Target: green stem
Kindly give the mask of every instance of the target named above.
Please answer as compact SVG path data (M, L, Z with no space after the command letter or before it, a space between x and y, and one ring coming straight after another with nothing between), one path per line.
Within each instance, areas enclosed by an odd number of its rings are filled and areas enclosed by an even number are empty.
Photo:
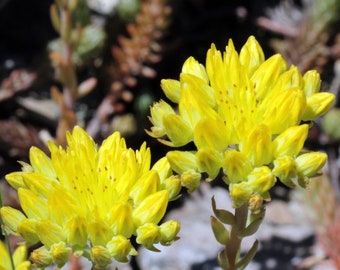
M8 234L5 229L5 224L4 224L2 219L0 215L0 221L1 231L4 236L5 240L5 243L7 247L10 259L11 267L12 270L15 270L15 266L14 264L10 242ZM0 208L3 207L2 191L0 188Z
M248 204L244 204L240 207L235 209L235 224L233 224L231 228L230 237L227 242L224 251L225 252L229 262L229 268L224 270L236 270L236 265L237 261L240 251L242 239L238 234L239 231L245 228L247 222L248 212Z

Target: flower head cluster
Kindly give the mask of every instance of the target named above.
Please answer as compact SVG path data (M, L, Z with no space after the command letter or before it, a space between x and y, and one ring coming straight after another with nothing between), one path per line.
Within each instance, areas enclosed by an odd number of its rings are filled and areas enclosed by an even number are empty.
M177 239L177 234L179 230L179 222L171 220L159 225L158 224L164 215L169 201L176 198L180 190L180 180L173 175L169 164L166 158L161 159L150 169L150 162L151 158L150 151L144 143L139 150L135 151L126 147L125 141L117 132L108 137L98 148L90 136L80 127L75 127L72 133L67 134L68 147L65 149L50 142L49 147L51 158L47 157L42 151L34 147L30 148L30 164L22 163L23 167L21 172L14 172L7 175L6 180L17 190L23 212L6 206L1 208L1 216L5 223L12 233L21 235L30 244L41 242L43 246L33 251L30 258L39 267L44 267L51 264L56 264L60 267L66 263L71 252L76 256L85 256L93 262L97 268L105 268L113 259L123 262L127 261L127 256L137 254L130 241L131 236L136 236L136 242L150 249L155 250L154 243L160 243L167 246Z
M22 245L22 246L17 247L13 254L13 261L15 270L26 270L31 269L31 263L26 259L27 257L27 250L26 246ZM12 270L12 267L10 255L3 242L1 240L0 242L0 269L3 270Z
M201 173L207 173L210 179L215 179L222 169L225 182L230 186L230 194L236 207L248 202L255 194L258 199L269 199L268 191L275 183L277 178L289 186L305 185L308 178L314 176L326 161L326 155L318 152L300 153L307 137L310 121L327 112L333 104L334 94L320 92L320 76L314 69L302 75L295 66L287 68L287 64L279 53L265 60L263 51L255 38L250 36L238 55L231 40L222 54L213 44L207 53L206 66L202 65L192 57L188 58L183 65L179 80L167 79L160 83L165 94L173 103L178 104L178 111L174 110L171 105L162 100L152 106L150 119L153 125L148 133L168 146L178 147L193 142L196 147L196 151L171 151L166 155L174 171L181 175L182 184L192 191L198 187Z

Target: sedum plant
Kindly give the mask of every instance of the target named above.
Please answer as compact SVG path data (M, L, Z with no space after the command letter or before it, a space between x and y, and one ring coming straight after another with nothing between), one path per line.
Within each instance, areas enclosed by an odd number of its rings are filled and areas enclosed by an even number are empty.
M5 178L11 186L17 190L23 212L8 206L1 207L1 217L7 230L12 234L19 235L30 245L41 242L42 246L32 251L30 258L36 267L43 268L53 264L61 267L68 261L71 254L77 257L83 256L89 259L97 269L104 269L114 260L127 263L129 255L138 255L130 240L135 237L136 242L153 251L158 251L154 246L155 242L168 246L176 239L180 226L177 221L172 220L159 224L165 213L169 201L177 198L180 188L180 180L173 174L166 158L162 158L150 168L151 154L145 143L136 151L126 147L125 141L117 132L108 137L99 148L87 133L78 126L66 134L68 147L64 149L52 142L48 144L51 155L51 159L35 146L30 149L30 164L22 162L22 171L8 174Z
M320 91L320 76L314 69L303 74L293 65L289 67L281 55L277 54L265 60L263 50L252 35L238 53L230 39L224 52L220 52L213 44L207 53L205 67L192 57L188 58L183 65L179 80L165 79L161 81L161 86L167 98L173 103L179 105L176 111L170 104L162 100L152 105L150 119L153 125L147 133L169 147L180 147L190 144L195 146L192 151L176 150L168 152L166 156L172 168L180 177L182 185L191 192L198 189L203 172L209 181L221 177L228 187L235 213L222 209L218 209L213 198L212 205L216 217L211 217L211 225L216 238L226 248L217 256L222 269L244 269L256 253L258 243L256 241L248 252L241 259L240 250L242 238L251 235L256 232L265 214L263 201L270 201L270 190L278 180L289 187L306 187L311 177L315 176L324 165L327 157L325 153L304 151L303 147L313 120L327 112L331 107L335 98L333 94Z

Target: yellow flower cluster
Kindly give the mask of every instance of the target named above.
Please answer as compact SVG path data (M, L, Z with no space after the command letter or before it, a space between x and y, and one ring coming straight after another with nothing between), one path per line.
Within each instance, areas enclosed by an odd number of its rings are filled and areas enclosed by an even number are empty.
M29 245L41 241L43 246L33 251L30 257L37 267L44 267L55 263L60 267L67 263L71 251L76 256L85 256L95 263L96 268L104 268L114 260L123 262L127 261L127 256L137 254L129 239L134 235L138 243L152 250L156 250L154 243L160 243L167 246L176 240L180 225L177 221L170 220L158 226L165 213L169 200L177 199L180 189L180 178L173 176L169 163L165 157L161 159L150 169L151 158L150 151L144 143L139 150L135 151L126 147L125 141L117 132L108 137L98 148L90 136L80 127L75 127L72 133L67 133L68 148L64 149L50 142L49 147L51 158L47 157L42 151L34 147L30 148L30 164L22 163L22 171L8 174L5 178L13 188L17 189L20 202L23 212L7 206L1 207L1 217L11 233L21 235Z
M235 208L247 202L255 195L263 199L269 198L268 190L275 184L277 178L289 186L300 185L304 186L309 177L314 176L325 164L326 154L315 152L300 154L307 136L310 121L327 112L334 102L335 95L320 91L320 76L314 69L302 75L295 66L287 68L287 64L279 53L265 60L263 50L252 35L247 41L238 55L231 40L222 54L213 44L207 53L206 66L202 65L192 57L188 58L183 65L179 80L168 79L162 80L161 86L165 94L173 103L178 104L178 111L174 110L171 105L162 100L152 106L150 119L153 125L148 134L165 144L174 147L180 147L192 142L196 145L195 151L171 151L166 155L174 171L181 175L182 185L193 191L198 187L201 173L207 173L210 179L215 179L222 169L225 181L229 186Z
M13 257L12 257L14 265L14 269L12 267L10 255L7 250L3 242L1 240L0 243L0 270L25 270L31 269L31 264L27 259L27 249L24 245L17 247L13 254Z

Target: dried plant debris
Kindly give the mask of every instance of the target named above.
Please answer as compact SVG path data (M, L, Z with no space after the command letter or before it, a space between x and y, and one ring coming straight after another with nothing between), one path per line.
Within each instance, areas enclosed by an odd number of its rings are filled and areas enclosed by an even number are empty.
M268 30L283 36L283 39L273 39L271 42L272 47L278 52L282 54L287 60L289 64L297 65L302 72L311 69L317 69L321 72L324 66L328 61L331 54L331 48L326 44L334 33L332 27L337 22L340 9L340 2L336 0L327 0L323 1L311 0L304 0L302 3L302 8L296 6L293 1L282 1L280 5L273 9L268 9L267 13L268 17L260 17L257 21L258 25Z

